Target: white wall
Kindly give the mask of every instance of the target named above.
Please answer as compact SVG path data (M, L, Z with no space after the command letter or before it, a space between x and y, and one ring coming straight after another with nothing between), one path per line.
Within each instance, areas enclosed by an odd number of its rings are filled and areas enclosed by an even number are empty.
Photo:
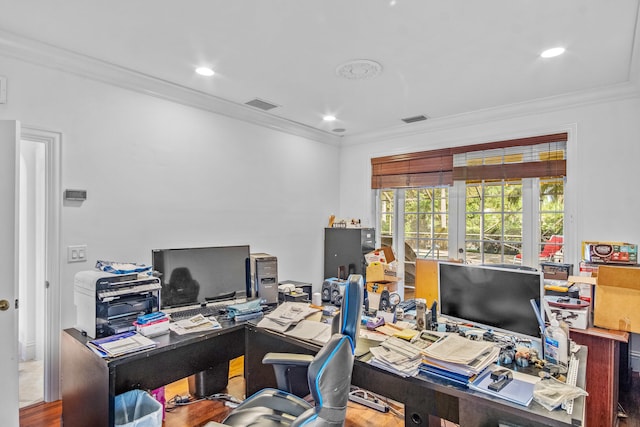
M77 271L93 268L97 259L151 264L151 248L217 245L250 244L252 252L268 252L279 257L279 278L313 283L318 289L323 279L323 230L330 215L338 210L339 148L118 88L79 77L0 56L0 73L8 80L8 103L0 105L0 119L18 119L24 124L62 132L62 189L87 189L89 198L83 203L64 203L61 217L61 324L64 329L74 325L73 278ZM66 246L87 244L89 261L85 263L66 263Z
M640 209L640 196L637 189L640 152L640 99L634 98L576 107L566 108L546 113L526 115L514 118L469 125L451 123L447 128L401 138L343 148L341 155L341 163L344 176L341 180L340 195L341 215L358 216L373 224L370 190L370 158L379 156L485 142L564 131L569 131L568 156L568 176L566 200L573 217L568 227L573 231L567 249L572 255L568 262L577 263L580 242L587 240L622 241L640 244L640 227L637 222ZM640 371L640 337L634 335L632 341L634 370Z

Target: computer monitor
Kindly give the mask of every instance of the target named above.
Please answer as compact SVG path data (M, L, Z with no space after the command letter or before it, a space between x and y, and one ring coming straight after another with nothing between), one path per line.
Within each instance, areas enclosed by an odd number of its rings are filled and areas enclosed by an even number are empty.
M544 290L544 285L542 273L528 270L499 268L486 266L440 262L439 267L439 306L441 315L452 320L471 324L501 332L509 333L540 341L540 323L544 318L539 309ZM534 307L530 300L534 300L538 313Z
M208 247L171 249L152 249L153 269L159 274L162 286L161 295L161 309L200 304L220 300L227 300L235 298L245 298L247 294L249 276L247 271L250 249L248 245Z

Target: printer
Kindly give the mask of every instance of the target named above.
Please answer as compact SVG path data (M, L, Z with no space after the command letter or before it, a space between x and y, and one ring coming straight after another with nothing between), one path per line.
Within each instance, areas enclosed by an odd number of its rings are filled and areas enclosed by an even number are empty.
M74 279L74 301L77 311L76 328L92 338L98 338L128 331L135 330L134 323L139 315L151 313L159 310L160 302L161 283L159 278L148 276L140 276L136 273L128 274L113 274L96 269L78 272Z

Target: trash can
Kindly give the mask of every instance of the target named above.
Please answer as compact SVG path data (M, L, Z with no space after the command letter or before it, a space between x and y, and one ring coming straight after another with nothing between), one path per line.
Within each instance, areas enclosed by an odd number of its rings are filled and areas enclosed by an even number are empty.
M162 427L163 408L162 404L155 399L148 393L142 390L131 390L115 397L115 427Z

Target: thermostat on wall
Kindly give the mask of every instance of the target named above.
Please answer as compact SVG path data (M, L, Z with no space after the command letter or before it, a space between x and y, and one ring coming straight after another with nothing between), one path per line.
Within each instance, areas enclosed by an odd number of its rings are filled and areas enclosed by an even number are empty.
M74 190L68 189L64 191L64 198L65 200L76 201L85 201L87 197L87 191L85 190Z

